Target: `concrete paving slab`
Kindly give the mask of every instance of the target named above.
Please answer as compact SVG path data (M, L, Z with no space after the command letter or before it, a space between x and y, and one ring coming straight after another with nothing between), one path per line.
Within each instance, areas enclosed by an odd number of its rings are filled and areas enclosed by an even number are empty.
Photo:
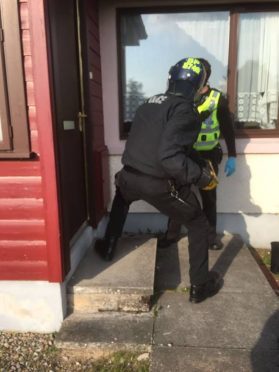
M209 251L209 267L221 273L225 281L222 291L233 292L250 292L254 290L264 293L273 292L271 287L249 250L238 236L226 235L222 239L224 246L222 250L218 251ZM178 244L174 244L167 249L158 250L157 254L156 275L156 291L170 289L181 289L190 286L189 276L188 247L188 238L182 238Z
M270 292L271 296L274 292L259 266L247 248L242 248L235 257L230 256L228 250L225 250L217 256L214 252L210 252L209 263L210 268L220 273L224 279L224 286L222 291L231 292L254 292L266 294Z
M189 293L182 293L182 289L189 285L188 244L187 238L182 239L178 244L171 249L158 252L158 256L156 275L156 289L159 293L154 329L154 345L152 355L151 371L172 371L175 367L176 371L199 371L214 372L219 371L272 372L279 371L279 320L278 299L271 287L249 250L238 236L227 235L222 238L224 246L221 251L209 251L209 261L210 267L224 275L225 284L219 294L199 304L191 304L188 299ZM160 293L169 288L174 290Z
M153 314L127 314L110 312L112 313L86 314L72 314L64 321L61 329L57 335L55 341L56 346L65 350L69 350L77 355L81 353L87 353L94 358L102 356L120 350L145 351L150 351L152 341L153 321Z
M151 344L153 324L153 313L143 314L126 314L114 312L109 313L87 314L77 315L79 314L72 314L66 318L59 333L55 339L59 342L65 342L69 341L86 344L94 342L124 342L146 344Z
M155 278L155 290L162 291L160 290L177 289L185 288L189 283L189 277L188 273L189 269L188 258L188 249L186 241L185 242L183 238L183 242L181 241L177 244L172 245L170 248L159 250L157 250L157 256Z
M242 372L275 372L279 370L279 355L277 351L269 351L265 350L258 353L254 350L238 349L195 348L187 347L183 348L177 347L155 347L152 351L150 372L169 372L175 370L177 372L233 372L237 371Z
M175 346L183 346L216 348L251 348L260 343L261 347L265 349L278 349L279 331L279 322L278 299L275 293L273 296L254 293L220 293L213 297L199 304L191 304L188 299L188 294L177 293L169 291L162 294L158 301L158 314L155 321L154 334L154 341L156 345L166 345L171 344Z

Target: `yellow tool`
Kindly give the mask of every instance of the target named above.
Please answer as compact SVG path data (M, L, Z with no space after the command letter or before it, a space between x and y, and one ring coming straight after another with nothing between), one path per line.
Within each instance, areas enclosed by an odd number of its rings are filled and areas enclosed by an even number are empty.
M210 160L206 160L208 164L210 171L211 177L212 175L212 180L210 182L206 187L202 188L202 190L207 190L205 191L212 190L217 187L218 183L219 183L218 178L216 174L212 164Z

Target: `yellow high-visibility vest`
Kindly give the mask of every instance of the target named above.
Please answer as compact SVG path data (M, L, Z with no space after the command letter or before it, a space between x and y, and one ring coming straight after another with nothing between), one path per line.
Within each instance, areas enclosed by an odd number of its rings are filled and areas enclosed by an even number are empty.
M212 149L218 144L220 135L220 128L217 116L217 110L220 97L221 93L213 89L212 89L209 95L206 99L198 108L199 113L206 111L210 111L210 115L202 122L201 129L196 142L194 145L194 148L199 151L207 151Z

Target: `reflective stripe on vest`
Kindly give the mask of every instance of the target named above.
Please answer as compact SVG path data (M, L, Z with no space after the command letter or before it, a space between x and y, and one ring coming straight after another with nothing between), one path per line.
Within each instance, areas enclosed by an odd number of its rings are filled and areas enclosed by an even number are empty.
M219 141L220 133L220 129L218 120L217 115L217 109L221 93L217 91L212 89L209 95L205 101L198 107L198 112L201 113L205 111L209 111L210 115L202 122L201 129L196 142L194 145L194 148L199 151L205 151L213 149L217 145Z

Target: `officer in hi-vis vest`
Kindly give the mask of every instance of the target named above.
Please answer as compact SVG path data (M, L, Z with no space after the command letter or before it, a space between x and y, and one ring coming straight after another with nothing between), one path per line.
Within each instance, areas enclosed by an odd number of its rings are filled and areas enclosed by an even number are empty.
M137 200L144 200L169 217L176 220L187 227L189 240L189 258L190 268L189 273L191 286L189 298L191 302L198 303L217 293L222 286L223 280L219 273L209 270L208 263L208 222L199 202L195 190L216 187L216 176L209 161L199 157L192 158L193 147L201 128L201 121L193 103L198 95L202 94L206 89L207 74L204 66L198 58L184 58L171 67L169 74L167 91L149 98L137 110L122 158L123 169L116 176L116 193L104 239L96 241L95 249L100 256L107 260L112 259L118 241L131 203Z
M201 98L198 109L202 122L201 130L194 147L204 159L209 159L218 175L218 166L222 160L223 154L219 141L220 133L225 141L228 153L228 158L225 165L225 170L226 176L230 176L235 172L236 166L236 158L235 137L233 123L231 115L229 111L227 100L221 92L207 85L207 90ZM209 249L216 250L223 248L221 242L217 239L216 228L216 221L217 217L216 208L216 188L209 190L200 190L203 204L203 209L210 225L209 238ZM173 220L169 220L167 232L158 239L158 248L164 248L179 240L181 228L180 224ZM208 79L211 74L211 66L205 59L199 58L206 70Z

